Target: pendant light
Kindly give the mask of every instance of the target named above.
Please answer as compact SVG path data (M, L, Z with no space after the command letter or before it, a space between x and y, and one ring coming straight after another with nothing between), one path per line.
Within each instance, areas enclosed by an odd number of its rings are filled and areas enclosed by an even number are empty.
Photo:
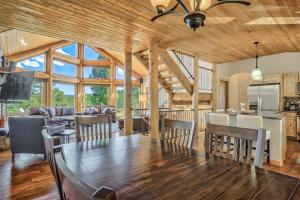
M260 68L258 68L258 57L259 59L257 52L259 42L255 42L254 44L256 45L256 59L255 57L256 61L256 65L254 69L252 70L251 74L252 80L261 80L263 79L262 72Z
M151 3L155 9L156 13L159 14L163 13L169 4L170 2L170 0L151 0Z

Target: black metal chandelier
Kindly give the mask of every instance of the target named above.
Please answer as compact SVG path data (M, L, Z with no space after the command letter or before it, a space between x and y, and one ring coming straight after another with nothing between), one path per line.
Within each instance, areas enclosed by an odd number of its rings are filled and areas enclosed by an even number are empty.
M185 16L184 17L184 21L186 25L194 31L201 26L204 26L204 22L206 18L206 12L210 9L214 7L222 4L233 3L246 5L250 5L250 0L189 0L190 2L190 11L188 8L182 1L183 0L175 0L176 4L168 10L166 10L171 0L151 0L151 2L154 7L157 14L156 16L151 19L151 21L155 21L157 18L170 14L176 13L176 10L179 5L184 11Z

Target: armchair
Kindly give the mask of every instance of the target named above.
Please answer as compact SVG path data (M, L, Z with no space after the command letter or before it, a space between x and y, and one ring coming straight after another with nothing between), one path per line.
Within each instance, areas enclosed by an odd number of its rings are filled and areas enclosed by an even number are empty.
M42 135L42 128L46 125L45 120L43 117L39 116L35 117L9 117L8 121L9 125L10 138L12 157L12 161L14 161L15 155L17 153L45 154L44 155L44 159L46 159L46 153Z

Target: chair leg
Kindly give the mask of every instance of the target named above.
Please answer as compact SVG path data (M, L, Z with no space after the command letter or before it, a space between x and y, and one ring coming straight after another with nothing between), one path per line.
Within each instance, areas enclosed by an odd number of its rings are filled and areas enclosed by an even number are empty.
M16 162L15 161L15 155L16 154L12 153L12 163Z
M43 160L46 161L47 160L47 156L45 152Z
M270 140L268 140L267 143L267 162L269 165L270 161Z

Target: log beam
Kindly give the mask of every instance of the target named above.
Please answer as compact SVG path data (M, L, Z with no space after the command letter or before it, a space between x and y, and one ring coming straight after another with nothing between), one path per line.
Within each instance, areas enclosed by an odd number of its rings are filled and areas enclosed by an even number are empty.
M40 54L44 53L50 49L54 49L71 44L72 42L67 41L63 40L56 42L39 47L25 51L11 55L7 56L7 58L11 60L16 62L19 61L26 59L30 57L36 56Z

